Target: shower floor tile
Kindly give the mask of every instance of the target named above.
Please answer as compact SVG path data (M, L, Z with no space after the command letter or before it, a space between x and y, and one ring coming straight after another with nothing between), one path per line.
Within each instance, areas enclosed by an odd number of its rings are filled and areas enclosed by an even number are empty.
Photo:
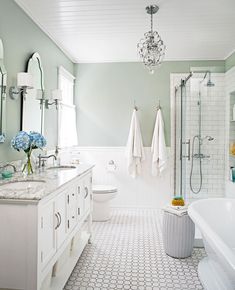
M151 209L115 209L110 222L97 222L93 224L93 243L85 248L64 289L65 290L100 290L121 289L152 290L203 289L197 274L197 266L199 262L205 255L205 249L194 249L192 257L184 259L174 259L166 255L163 248L161 224L161 215L159 210Z

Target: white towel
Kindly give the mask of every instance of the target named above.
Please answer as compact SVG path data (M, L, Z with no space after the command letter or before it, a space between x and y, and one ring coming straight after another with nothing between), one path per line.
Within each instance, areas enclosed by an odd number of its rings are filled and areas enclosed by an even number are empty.
M134 110L132 116L129 135L127 144L126 148L126 152L128 169L128 173L134 178L138 175L142 174L141 173L141 164L142 162L145 158L143 145L141 133L138 119L136 110Z
M180 216L186 215L188 211L188 205L182 206L175 206L170 205L166 206L164 209L163 207L163 211L167 212Z
M164 129L164 122L163 122L161 110L159 109L157 113L154 131L153 135L151 148L152 156L152 175L154 176L158 176L166 169L167 165L167 151L165 142Z

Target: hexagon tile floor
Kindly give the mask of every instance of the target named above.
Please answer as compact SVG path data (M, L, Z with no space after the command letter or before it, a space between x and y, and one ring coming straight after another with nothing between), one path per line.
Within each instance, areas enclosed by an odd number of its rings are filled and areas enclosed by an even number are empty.
M149 209L115 209L110 222L97 222L93 224L93 243L86 247L67 283L64 290L94 290L129 289L146 290L157 289L161 290L190 289L203 289L197 274L197 266L199 262L205 255L204 249L194 249L192 257L185 259L174 259L166 255L163 248L160 213L159 210Z

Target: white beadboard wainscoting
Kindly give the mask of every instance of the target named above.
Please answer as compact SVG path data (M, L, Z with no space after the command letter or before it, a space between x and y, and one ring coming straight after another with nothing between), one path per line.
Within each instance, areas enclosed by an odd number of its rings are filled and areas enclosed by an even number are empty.
M142 175L134 179L127 174L127 162L125 154L125 147L74 147L71 149L61 151L61 162L63 163L77 159L82 163L88 163L95 164L95 167L93 171L93 184L105 184L117 186L118 190L117 197L112 202L112 207L157 208L161 208L170 202L173 194L172 165L170 154L170 148L168 148L169 154L169 160L167 168L160 177L155 177L151 176L151 153L149 147L145 147L145 161L143 162ZM113 160L117 167L115 171L108 171L107 167L110 160Z

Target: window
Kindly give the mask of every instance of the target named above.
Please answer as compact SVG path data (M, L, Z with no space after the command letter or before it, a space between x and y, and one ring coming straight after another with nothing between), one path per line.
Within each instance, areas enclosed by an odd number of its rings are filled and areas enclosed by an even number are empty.
M61 89L62 93L62 99L59 107L58 116L58 144L61 148L66 147L77 145L77 140L76 117L76 107L74 104L74 83L75 77L62 67L59 67L58 78L59 89Z

